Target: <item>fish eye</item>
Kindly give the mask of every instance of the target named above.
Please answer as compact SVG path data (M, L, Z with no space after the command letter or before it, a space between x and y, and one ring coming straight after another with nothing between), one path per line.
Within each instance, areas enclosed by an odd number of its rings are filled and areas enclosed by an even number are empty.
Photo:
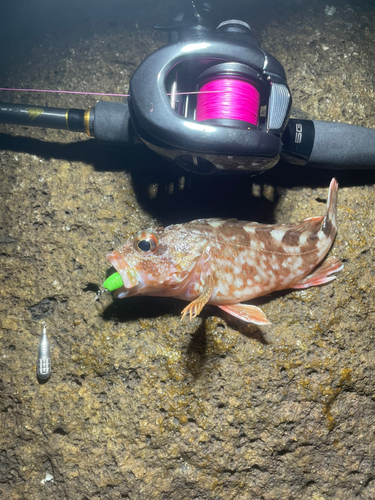
M148 252L152 249L150 240L144 239L145 240L140 240L137 245L139 250L146 252Z
M154 253L157 249L159 245L157 237L153 233L149 233L144 231L137 235L134 241L134 247L139 251L143 253Z

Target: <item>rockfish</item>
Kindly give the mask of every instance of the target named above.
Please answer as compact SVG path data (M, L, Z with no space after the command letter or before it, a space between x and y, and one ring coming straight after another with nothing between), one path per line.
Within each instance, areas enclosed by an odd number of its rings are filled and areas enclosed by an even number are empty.
M337 231L336 218L338 182L332 178L329 189L326 216L309 218L290 225L279 224L275 225L241 221L234 219L199 219L191 222L142 231L118 249L108 254L107 258L117 272L117 284L113 286L106 285L112 276L103 285L112 291L116 288L115 296L120 298L138 295L173 297L190 302L182 311L182 319L189 313L190 319L198 315L206 304L213 304L230 314L244 321L257 324L266 324L270 323L261 309L255 306L241 303L272 292L287 289L302 289L327 283L335 279L333 275L344 267L336 257L324 259L331 247Z

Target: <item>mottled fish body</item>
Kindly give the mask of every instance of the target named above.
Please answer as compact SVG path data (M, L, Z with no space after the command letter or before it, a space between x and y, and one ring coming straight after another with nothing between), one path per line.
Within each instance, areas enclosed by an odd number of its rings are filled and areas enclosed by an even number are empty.
M213 304L244 321L260 324L270 323L259 307L240 303L275 291L294 288L298 289L327 283L336 278L332 275L342 269L342 263L334 257L324 259L332 245L337 231L336 215L338 183L334 178L329 186L326 216L310 218L290 225L274 225L240 221L233 219L202 219L183 224L142 231L133 239L128 241L120 248L108 254L107 258L121 276L124 286L118 289L115 294L118 298L141 295L174 297L191 302L182 312L183 317L187 314L194 318L200 312L205 304Z

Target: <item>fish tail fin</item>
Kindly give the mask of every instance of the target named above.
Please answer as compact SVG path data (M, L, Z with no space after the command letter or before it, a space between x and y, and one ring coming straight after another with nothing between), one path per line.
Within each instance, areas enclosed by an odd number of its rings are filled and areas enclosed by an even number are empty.
M338 181L333 177L330 184L328 193L327 206L327 211L324 220L322 229L328 228L326 229L333 227L335 232L336 232L337 225L336 221L337 205Z

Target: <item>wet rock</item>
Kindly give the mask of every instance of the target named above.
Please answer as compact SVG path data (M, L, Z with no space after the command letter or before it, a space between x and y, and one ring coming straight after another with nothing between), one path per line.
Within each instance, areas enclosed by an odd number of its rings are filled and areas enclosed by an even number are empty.
M193 322L179 320L182 301L143 297L114 302L108 293L95 300L98 287L105 279L108 266L104 255L141 228L200 217L217 216L285 223L324 213L327 189L332 172L304 170L300 167L278 167L257 178L198 178L159 163L152 155L135 155L125 150L104 148L81 134L1 125L0 184L2 202L0 236L2 285L0 306L1 372L0 496L10 500L22 498L159 499L346 499L375 497L374 444L374 297L375 175L371 172L335 172L340 184L338 212L339 231L331 253L342 259L346 267L330 285L257 300L273 323L270 327L244 326L229 319L214 307L207 307ZM375 128L373 6L339 5L331 16L325 12L325 1L309 2L285 2L285 10L271 20L263 16L256 30L263 47L277 57L286 69L294 100L292 116L351 123ZM142 26L138 29L114 29L73 40L67 49L66 37L51 37L35 50L25 78L24 66L8 74L6 84L16 87L28 86L126 93L130 74L149 53L165 43L165 37ZM1 100L83 109L95 104L95 97L2 93ZM51 345L52 375L47 383L39 384L36 377L36 360L42 320L46 322Z

